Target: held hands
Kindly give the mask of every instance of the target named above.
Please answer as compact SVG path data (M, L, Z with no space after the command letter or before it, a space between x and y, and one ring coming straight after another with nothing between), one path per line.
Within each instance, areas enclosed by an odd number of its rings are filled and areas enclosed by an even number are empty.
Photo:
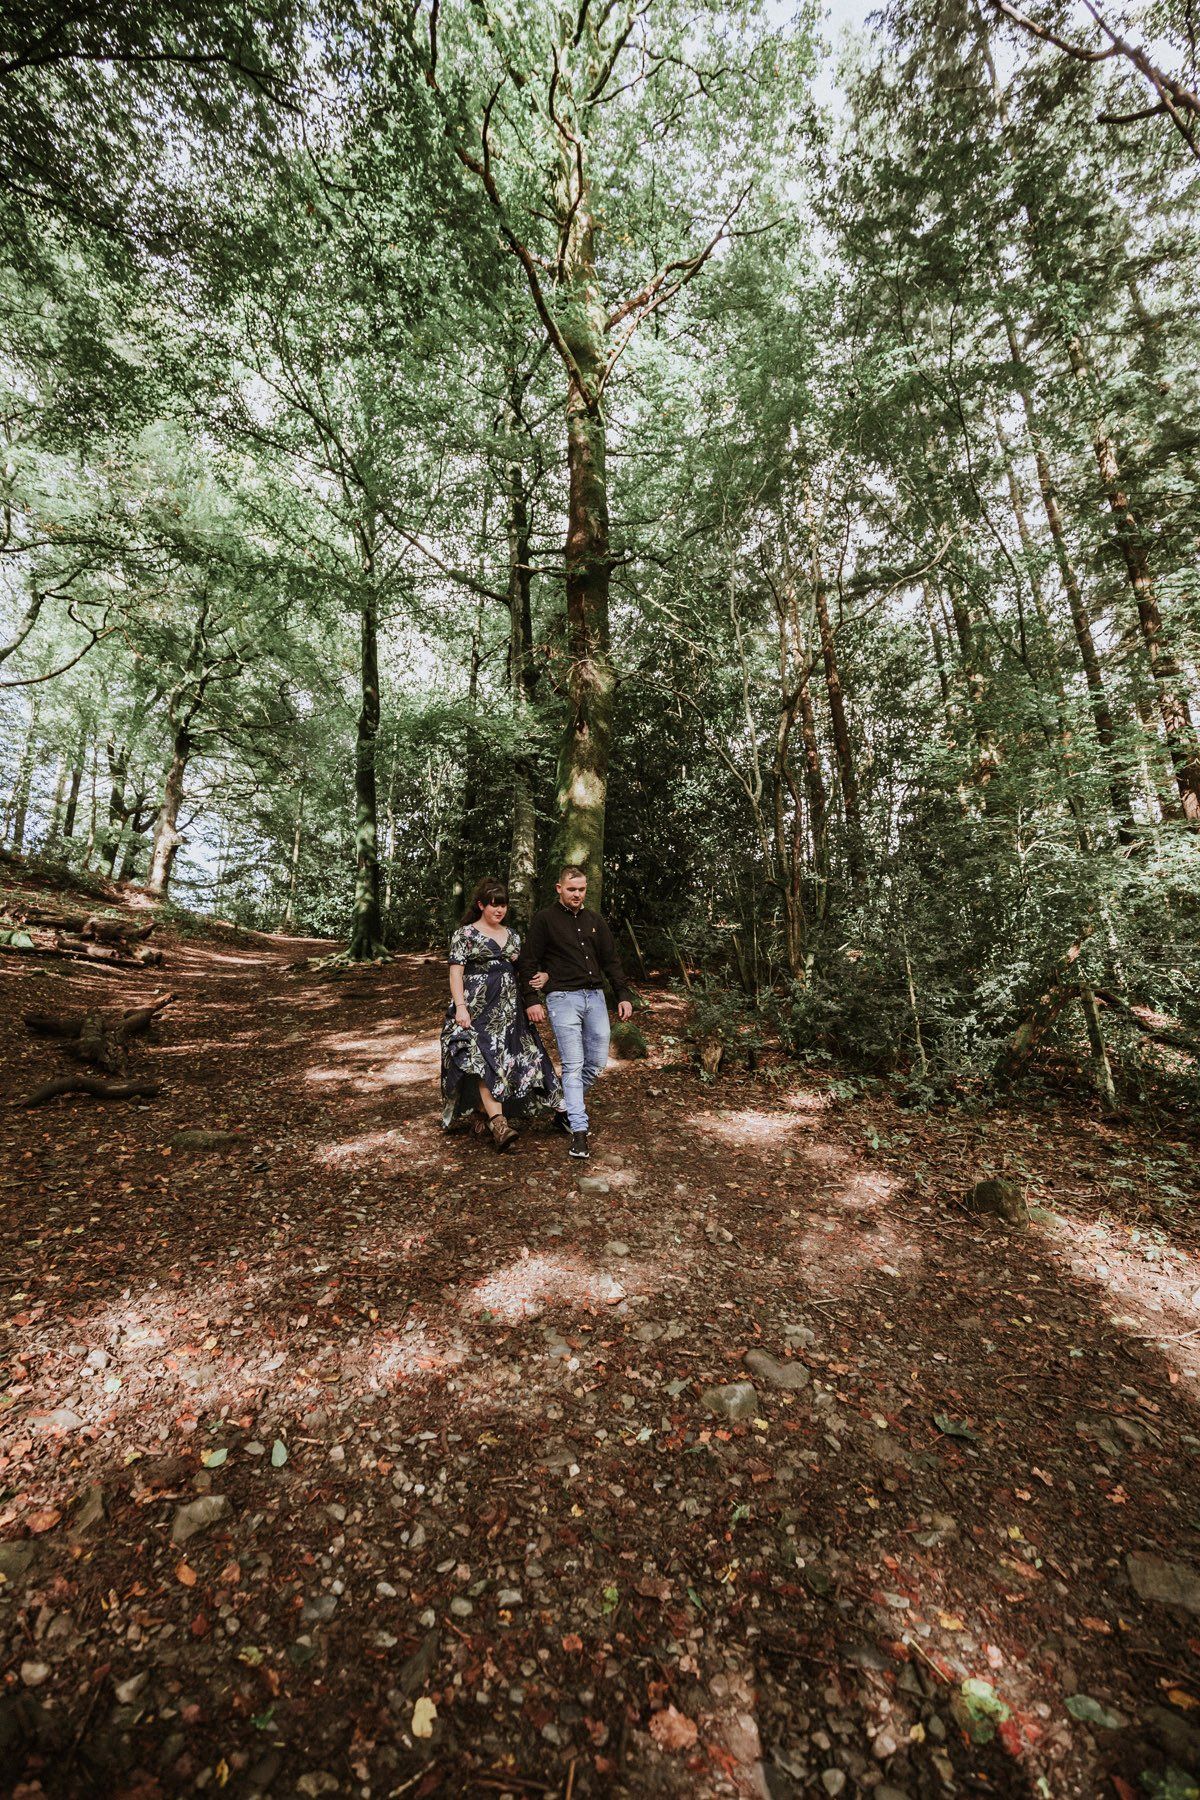
M549 974L545 971L538 971L529 981L528 986L535 990L539 990L546 986L549 980Z
M471 1024L471 1016L465 1004L458 1004L455 1009L455 1024L466 1030Z
M543 1005L537 1003L527 1008L527 1018L531 1023L538 1024L544 1023L546 1019L546 1011Z

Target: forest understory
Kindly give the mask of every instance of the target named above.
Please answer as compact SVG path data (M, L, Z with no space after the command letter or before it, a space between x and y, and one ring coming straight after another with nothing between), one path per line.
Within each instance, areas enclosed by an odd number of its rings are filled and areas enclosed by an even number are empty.
M887 1094L792 1062L702 1081L690 1063L675 993L649 984L648 1059L609 1066L595 1111L593 1162L571 1167L561 1139L529 1126L510 1155L439 1128L436 1067L444 966L419 954L349 973L311 967L326 944L211 927L156 933L167 967L119 971L7 954L0 969L4 1089L4 1380L0 1412L0 1787L17 1796L502 1794L1184 1796L1200 1763L1199 1285L1196 1136L1036 1098L974 1113L902 1111ZM177 997L132 1062L164 1083L157 1099L20 1104L63 1054L24 1030L23 1012L148 1004L166 987ZM993 1174L1020 1182L1033 1212L1023 1232L966 1213L966 1190Z

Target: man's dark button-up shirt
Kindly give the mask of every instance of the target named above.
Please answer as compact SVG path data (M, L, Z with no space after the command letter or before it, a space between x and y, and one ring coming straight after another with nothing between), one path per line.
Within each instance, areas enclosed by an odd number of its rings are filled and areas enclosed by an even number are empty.
M526 1006L542 1003L548 993L602 987L605 974L614 988L618 1002L632 999L609 924L597 913L585 907L576 913L558 901L535 914L521 948L519 970ZM529 979L541 969L551 976L548 985L538 992L529 987Z

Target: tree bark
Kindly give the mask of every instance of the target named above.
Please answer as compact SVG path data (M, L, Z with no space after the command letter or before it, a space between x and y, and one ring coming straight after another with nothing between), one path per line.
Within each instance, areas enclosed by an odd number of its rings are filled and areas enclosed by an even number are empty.
M529 494L522 465L514 453L510 459L507 474L509 580L508 595L510 622L508 660L508 680L517 738L512 781L512 827L508 872L510 916L518 930L526 929L533 913L537 879L537 841L533 762L529 752L530 706L536 679L532 651ZM515 431L519 416L520 391L514 375L508 403L508 425Z
M848 863L852 882L861 883L865 878L860 799L856 773L824 577L818 566L814 573L814 597L836 760L846 822Z
M291 934L295 929L296 902L305 798L305 789L301 783L298 794L289 871L288 892L279 929Z
M1070 364L1092 411L1092 441L1101 483L1115 523L1117 537L1139 623L1142 640L1155 686L1160 714L1179 792L1183 814L1189 825L1200 829L1200 748L1179 666L1165 641L1146 543L1122 483L1119 461L1114 444L1093 390L1092 377L1082 340L1077 334L1068 341Z
M78 805L79 794L85 766L86 735L82 730L78 738L72 762L70 780L62 826L62 835L64 839L73 837Z
M192 749L189 723L181 721L175 726L171 757L164 779L162 797L154 825L150 867L146 885L149 891L157 897L165 897L168 891L177 851L183 840L178 828L178 818L183 798L185 776Z
M35 760L41 698L40 690L35 688L31 703L30 721L20 756L12 800L10 838L12 849L19 855L23 852Z
M361 701L357 724L355 758L355 843L356 869L348 956L352 962L370 960L383 953L381 921L378 846L378 807L375 753L380 719L378 660L378 601L374 578L373 548L369 534L363 534L364 572L360 603L360 673Z
M569 651L568 714L559 754L557 789L559 828L557 862L581 865L589 880L589 905L601 906L607 781L612 744L616 680L610 653L609 620L610 545L606 466L606 426L602 400L590 401L575 377L570 377L566 412L568 461L568 526L565 550L567 637ZM603 365L603 345L593 295L590 331L581 332L574 349L585 379L598 385Z

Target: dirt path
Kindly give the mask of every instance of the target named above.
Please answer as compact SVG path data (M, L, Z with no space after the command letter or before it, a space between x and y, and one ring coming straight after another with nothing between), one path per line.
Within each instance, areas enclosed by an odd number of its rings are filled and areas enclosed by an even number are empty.
M1176 1793L1139 1780L1197 1759L1200 1574L1173 1605L1138 1597L1129 1554L1200 1567L1196 1146L1039 1113L934 1121L793 1070L700 1085L685 1064L677 1002L653 999L650 1062L612 1067L597 1107L594 1161L581 1177L558 1138L530 1131L508 1158L437 1127L435 1042L444 971L418 957L341 982L287 969L306 945L231 939L173 944L165 973L123 977L0 971L7 1096L21 1095L58 1064L19 1027L22 1006L175 990L181 998L145 1063L169 1083L154 1104L5 1109L0 1250L6 1342L0 1412L0 1772L21 1796L178 1794L857 1795ZM1004 1168L1050 1206L1024 1235L975 1222L952 1204L972 1179ZM756 1393L737 1423L705 1410L706 1388L751 1379ZM185 1148L176 1134L194 1128L236 1134L212 1148ZM1185 1580L1135 1562L1139 1583Z

